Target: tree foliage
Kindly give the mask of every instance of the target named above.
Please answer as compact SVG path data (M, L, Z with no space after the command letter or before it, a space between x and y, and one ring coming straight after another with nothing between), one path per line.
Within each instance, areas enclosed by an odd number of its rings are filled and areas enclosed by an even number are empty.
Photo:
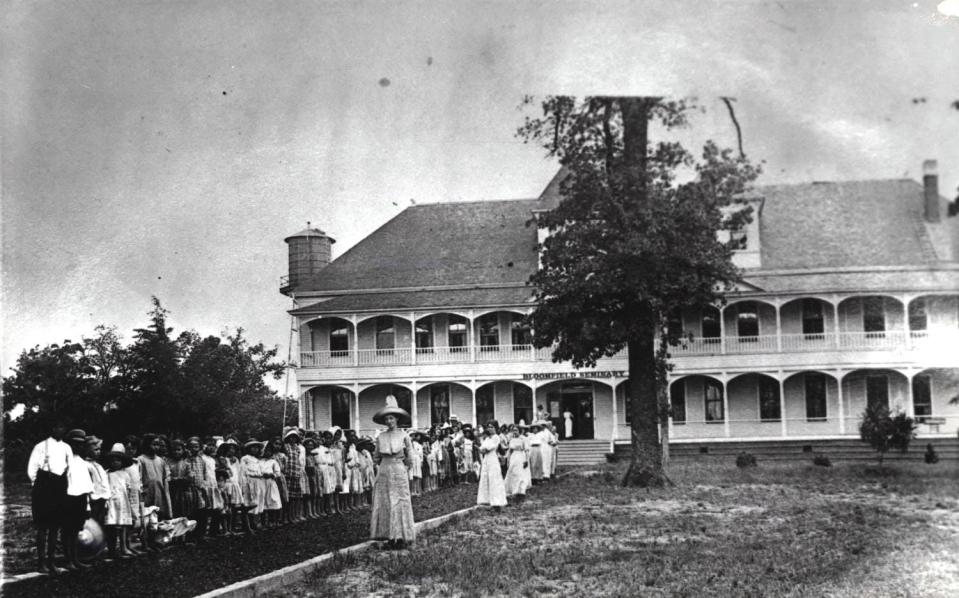
M191 330L178 335L167 325L168 313L155 297L146 327L135 329L131 344L125 346L115 327L98 326L91 338L30 349L21 354L11 375L3 379L5 440L28 442L44 437L55 420L112 440L146 431L178 435L238 433L242 436L265 436L281 432L283 402L266 383L267 378L281 379L287 364L277 360L277 348L266 348L262 343L250 344L240 328L222 337L202 337Z
M859 428L861 439L877 451L879 464L882 465L885 453L891 450L898 450L904 453L908 450L909 445L915 434L916 425L914 420L901 411L893 415L887 406L879 403L868 405L863 413Z
M629 358L633 460L625 483L658 485L664 482L657 426L668 366L656 358L656 337L663 334L667 344L678 342L680 333L664 326L670 312L716 304L741 275L731 261L732 245L718 236L718 231L738 229L751 219L742 197L761 171L744 156L707 141L698 159L674 140L650 140L650 122L667 134L673 129L685 126L692 101L644 97L589 97L581 99L558 95L541 101L542 117L528 117L517 134L529 142L538 143L562 165L561 203L537 217L537 225L550 233L540 247L541 267L528 281L536 290L537 306L530 318L537 347L552 346L554 361L570 361L576 367L594 366L597 360L628 349Z

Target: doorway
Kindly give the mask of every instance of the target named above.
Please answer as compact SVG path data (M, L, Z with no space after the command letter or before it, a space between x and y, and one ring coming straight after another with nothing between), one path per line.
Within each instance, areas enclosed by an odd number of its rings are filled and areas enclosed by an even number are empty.
M550 420L554 423L560 440L582 440L594 438L594 424L595 414L593 408L593 394L592 383L575 382L564 384L559 392L548 392L548 407Z

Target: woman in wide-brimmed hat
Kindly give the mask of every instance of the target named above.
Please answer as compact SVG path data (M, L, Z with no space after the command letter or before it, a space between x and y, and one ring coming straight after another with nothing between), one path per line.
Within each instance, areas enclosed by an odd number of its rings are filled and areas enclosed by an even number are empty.
M408 422L410 418L408 412L398 406L395 397L391 395L386 397L386 405L372 417L374 422L388 428L377 437L375 444L374 461L380 465L374 485L371 524L371 538L386 540L383 547L389 549L403 548L415 539L414 523L408 473L413 455L413 448L409 436L397 426L402 422Z

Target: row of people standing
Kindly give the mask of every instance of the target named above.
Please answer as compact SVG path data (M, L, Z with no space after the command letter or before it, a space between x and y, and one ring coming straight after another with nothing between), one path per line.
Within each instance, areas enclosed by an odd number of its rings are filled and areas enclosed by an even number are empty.
M106 534L107 559L123 559L163 548L174 535L186 535L189 542L211 535L254 532L258 527L271 527L368 507L375 473L371 455L372 439L359 439L351 431L331 430L320 434L292 428L267 443L251 439L240 444L235 437L172 439L148 433L141 439L130 436L103 455L103 440L77 429L65 432L63 426L54 426L50 437L35 446L28 463L39 570L50 574L64 571L55 562L58 535L64 549L65 569L79 569L90 565L78 557L76 540L89 516L99 524Z

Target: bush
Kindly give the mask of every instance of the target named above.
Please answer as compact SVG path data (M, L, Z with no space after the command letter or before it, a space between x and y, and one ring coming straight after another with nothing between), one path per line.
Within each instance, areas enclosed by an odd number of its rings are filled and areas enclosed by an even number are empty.
M931 443L926 445L926 450L924 456L924 460L926 464L934 464L939 461L939 457L937 453L934 449Z
M831 461L828 456L821 454L816 454L813 459L813 464L817 466L826 467L831 467L832 465Z
M605 453L605 458L608 464L609 463L615 463L619 461L619 456L617 455L613 452L607 452L609 453Z
M754 467L758 464L755 456L747 452L743 451L738 454L736 458L736 463L737 467L741 468L750 467Z
M879 455L879 465L881 466L886 452L891 449L896 449L904 453L908 450L909 443L915 436L914 432L916 425L913 419L900 412L893 416L885 405L874 404L867 407L862 416L859 429L861 439L869 444Z

